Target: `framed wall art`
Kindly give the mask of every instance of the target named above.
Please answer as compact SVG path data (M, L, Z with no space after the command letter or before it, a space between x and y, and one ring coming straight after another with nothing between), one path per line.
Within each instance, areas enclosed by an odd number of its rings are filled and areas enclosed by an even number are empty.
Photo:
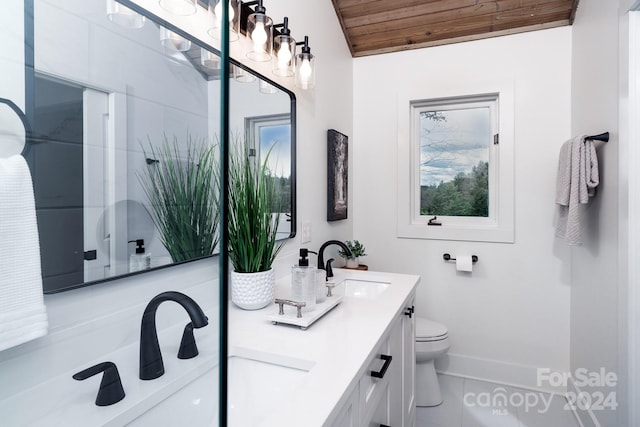
M348 193L348 138L349 137L331 128L328 132L328 167L327 174L328 178L327 195L327 221L333 221L347 219Z

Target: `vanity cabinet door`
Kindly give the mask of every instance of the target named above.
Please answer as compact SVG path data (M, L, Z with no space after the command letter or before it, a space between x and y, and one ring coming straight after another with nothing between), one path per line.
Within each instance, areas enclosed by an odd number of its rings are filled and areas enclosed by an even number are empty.
M337 427L357 427L360 425L359 408L359 388L355 386L355 388L342 408L336 418L336 421L331 425Z
M397 378L401 375L400 365L402 360L392 354L392 343L393 331L384 336L382 342L365 363L366 369L360 380L360 410L361 416L364 422L360 424L368 427L368 421L376 410L381 401L383 401L383 394L388 390L388 386L394 376ZM386 398L383 403L387 405Z
M415 341L415 316L412 309L410 315L404 315L402 321L402 349L403 353L402 358L402 425L409 427L415 425L415 420L416 408L415 403L416 376ZM413 294L406 308L413 308L415 299Z
M374 412L369 415L369 418L365 419L361 424L362 427L398 426L401 425L398 423L394 423L391 413L392 411L391 401L392 399L391 382L389 382L383 387L381 399L374 408Z
M391 361L382 380L365 376L361 381L361 399L365 399L361 425L363 427L398 426L402 426L403 415L402 392L403 381L402 377L403 369L402 365L403 357L403 318L399 315L393 322L390 330L380 350L383 354L391 355Z
M400 315L394 320L389 339L390 348L394 363L390 378L389 379L390 383L388 399L389 413L389 417L388 422L379 424L391 426L403 426L403 405L402 401L403 373L403 356L404 352L403 345L403 326L404 316Z

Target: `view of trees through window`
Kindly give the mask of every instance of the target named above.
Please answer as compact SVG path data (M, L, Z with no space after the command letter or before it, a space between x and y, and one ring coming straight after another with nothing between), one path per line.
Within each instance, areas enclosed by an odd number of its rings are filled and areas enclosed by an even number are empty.
M291 160L290 155L291 137L291 128L290 123L276 123L262 123L259 128L259 144L262 161L267 160L267 164L266 171L268 175L268 179L273 179L276 190L276 197L272 202L272 210L275 212L287 213L291 212ZM268 160L266 157L269 152Z
M478 107L428 111L424 108L419 114L420 150L420 215L489 217L489 150L492 139L491 111L488 106Z

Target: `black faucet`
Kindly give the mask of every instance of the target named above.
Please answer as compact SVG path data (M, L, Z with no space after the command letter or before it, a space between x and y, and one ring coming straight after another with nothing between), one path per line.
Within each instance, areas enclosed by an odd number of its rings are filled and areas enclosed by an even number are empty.
M188 313L193 328L200 328L208 325L208 320L203 311L195 301L186 295L178 292L168 291L155 296L148 304L144 312L141 325L140 354L139 378L143 380L149 380L157 378L164 374L164 369L162 357L158 340L155 319L157 309L162 302L167 301L173 301L179 303Z
M352 254L350 250L343 242L336 240L329 240L323 244L318 251L318 268L326 270L326 281L333 277L333 273L331 265L332 259L328 260L326 264L324 262L324 251L328 246L332 245L336 245L340 246L342 250L347 256L351 256Z

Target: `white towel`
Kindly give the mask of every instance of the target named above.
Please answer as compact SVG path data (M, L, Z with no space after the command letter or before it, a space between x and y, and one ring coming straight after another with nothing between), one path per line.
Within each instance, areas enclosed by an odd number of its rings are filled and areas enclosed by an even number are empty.
M586 136L579 136L568 141L563 144L560 151L556 191L556 202L558 206L555 236L562 238L570 245L580 245L582 241L582 231L580 205L588 203L590 197L594 196L599 182L598 161L594 141L586 139Z
M18 154L7 158L0 158L0 351L42 336L46 335L48 324L43 295L39 244L33 188L29 169L23 157Z

